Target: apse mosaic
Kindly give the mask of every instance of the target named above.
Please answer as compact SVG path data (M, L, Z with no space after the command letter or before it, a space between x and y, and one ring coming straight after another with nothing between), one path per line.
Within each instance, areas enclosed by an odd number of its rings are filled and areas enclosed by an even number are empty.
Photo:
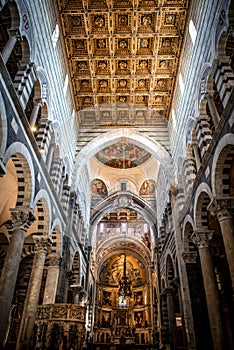
M123 270L124 256L122 253L120 256L116 256L107 260L102 266L100 270L99 278L102 285L109 286L114 286L118 285L120 280L123 276ZM145 282L146 278L144 272L144 267L138 259L131 257L127 255L126 258L126 274L129 279L132 283L132 287L138 287L142 286Z
M126 169L136 167L143 164L151 158L151 154L143 149L131 143L127 142L120 142L111 145L105 148L96 154L96 158L102 163L110 167L122 169Z

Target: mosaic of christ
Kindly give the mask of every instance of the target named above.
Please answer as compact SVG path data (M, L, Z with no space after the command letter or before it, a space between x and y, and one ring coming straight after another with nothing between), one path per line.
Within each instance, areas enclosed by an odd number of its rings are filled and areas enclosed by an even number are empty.
M111 145L105 148L96 154L96 158L101 162L106 165L114 168L125 169L132 168L141 165L151 158L151 154L143 149L131 143L127 142L120 142Z

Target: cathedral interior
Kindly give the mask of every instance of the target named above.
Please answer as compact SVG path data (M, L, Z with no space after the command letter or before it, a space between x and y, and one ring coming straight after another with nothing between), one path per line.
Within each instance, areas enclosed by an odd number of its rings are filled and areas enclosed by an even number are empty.
M234 344L234 31L234 0L0 0L0 308L0 349L9 350L110 350L155 350L234 350Z

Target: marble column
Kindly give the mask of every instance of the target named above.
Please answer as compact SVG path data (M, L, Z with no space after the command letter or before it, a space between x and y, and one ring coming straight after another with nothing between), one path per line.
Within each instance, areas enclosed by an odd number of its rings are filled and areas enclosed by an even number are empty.
M36 123L38 115L39 112L42 105L42 103L41 99L36 99L32 102L34 102L34 106L31 114L29 122L31 127L33 127Z
M210 205L209 204L208 209L211 213L213 215L217 217L219 222L222 234L225 249L231 278L233 291L234 291L234 223L232 217L232 203L234 203L234 197L218 197L214 198Z
M212 255L210 249L210 243L213 237L213 232L208 230L204 231L198 231L194 232L191 238L194 243L198 247L201 265L204 286L206 298L208 312L210 324L211 334L213 342L213 350L222 350L224 342L223 341L222 318L221 317L219 297L217 284L215 276Z
M86 271L85 286L85 290L88 294L88 284L89 280L90 268L90 261L92 249L92 246L88 246L87 259L87 267Z
M17 42L20 38L19 31L17 30L13 30L9 29L8 31L9 35L9 38L6 44L3 49L2 53L2 57L5 64L6 64Z
M192 147L195 159L195 160L197 171L197 173L201 165L201 161L198 148L198 142L192 142Z
M15 288L22 251L26 232L35 219L34 213L29 208L25 208L16 208L10 209L11 213L11 217L13 228L10 241L5 259L4 264L1 275L0 284L0 306L1 310L0 315L0 348L3 348L3 344L9 316L12 301Z
M215 127L216 129L216 127L219 122L219 118L220 120L219 114L216 107L215 103L212 96L208 93L207 94L206 92L205 97L207 100L210 111L210 112L212 119L213 123Z
M35 253L29 283L26 297L24 307L19 333L17 341L16 350L32 350L33 335L33 331L35 319L36 316L39 297L44 266L46 256L47 252L50 247L52 243L50 236L39 236L33 236L35 244Z
M53 140L52 140L49 145L48 150L47 156L46 159L46 163L48 172L50 173L52 162L53 158L56 145L55 144Z
M186 340L186 345L188 350L195 350L196 348L194 327L192 309L190 297L188 279L187 272L183 257L184 247L184 243L182 240L182 233L180 227L178 204L177 191L176 187L172 187L170 190L171 203L172 207L173 222L174 230L174 235L176 243L176 250L178 262L178 267L181 291L181 298L183 302L183 315L185 328Z
M165 290L167 303L168 315L169 325L170 337L170 341L171 349L176 349L176 324L174 308L173 293L175 291L171 288L166 288Z
M54 304L57 290L58 280L60 268L60 264L61 258L59 255L55 254L50 254L48 257L49 265L47 271L47 275L45 289L44 293L43 304Z

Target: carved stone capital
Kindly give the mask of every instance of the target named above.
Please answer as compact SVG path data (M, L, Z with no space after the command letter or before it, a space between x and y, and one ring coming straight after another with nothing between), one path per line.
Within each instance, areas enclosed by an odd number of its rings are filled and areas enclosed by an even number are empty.
M183 259L186 265L187 264L196 264L197 258L197 253L195 252L183 252L182 255Z
M210 247L210 242L212 241L214 233L214 231L211 231L207 230L205 231L196 231L191 235L191 239L193 242L198 248L199 249Z
M7 29L9 37L16 37L18 41L21 39L20 33L18 29L10 29L9 27L8 31Z
M207 209L209 210L212 215L217 217L219 221L221 221L227 219L231 219L232 217L232 205L234 202L234 198L232 197L215 197L209 205Z
M178 186L174 185L176 186L171 186L169 190L169 193L171 197L176 197L178 193Z
M36 106L41 107L43 104L43 102L41 98L34 98L33 101L34 106Z
M50 237L48 236L43 236L35 235L34 234L33 239L35 243L34 249L35 253L42 253L46 254L51 246L52 245L52 241Z
M13 231L15 229L20 229L25 231L26 232L27 230L35 220L36 218L32 210L28 208L22 208L24 207L19 208L17 207L15 208L11 208L10 210L11 214L11 218L13 227Z
M70 200L72 201L76 201L77 197L76 193L77 192L74 191L70 192Z
M49 263L49 267L50 266L58 267L59 266L61 261L61 257L57 254L56 254L50 253L52 254L49 254L47 258Z
M83 287L81 285L77 285L75 284L70 286L72 290L73 296L76 296L77 294L81 295L80 294L84 293Z
M168 296L166 295L170 296L168 295L173 295L174 291L174 288L170 287L166 287L166 289L165 287L162 293L164 296Z

